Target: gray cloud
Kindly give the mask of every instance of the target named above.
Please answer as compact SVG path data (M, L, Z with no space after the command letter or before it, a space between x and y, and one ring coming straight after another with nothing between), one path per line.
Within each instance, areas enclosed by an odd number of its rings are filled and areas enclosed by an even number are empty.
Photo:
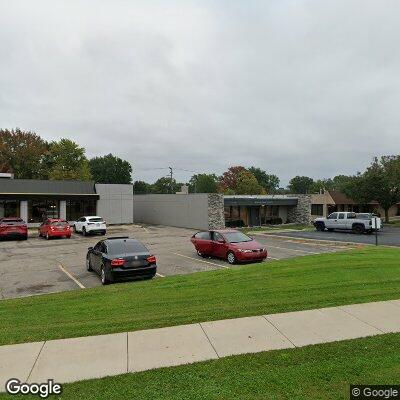
M137 179L154 180L165 172L147 169L170 166L191 170L221 173L230 165L256 165L280 176L283 182L298 173L318 178L362 170L374 155L399 153L400 57L398 50L400 4L394 0L270 1L229 2L191 1L44 1L0 0L0 127L34 130L48 140L68 136L85 146L89 157L112 152L132 162ZM177 172L177 179L186 180L191 173Z

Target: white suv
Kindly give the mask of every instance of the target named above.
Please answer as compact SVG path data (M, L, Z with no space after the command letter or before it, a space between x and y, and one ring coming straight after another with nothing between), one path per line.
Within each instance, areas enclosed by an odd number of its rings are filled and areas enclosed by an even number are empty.
M75 223L74 221L73 229L75 233L80 232L85 236L91 233L101 233L102 235L106 235L106 223L102 217L96 216L86 216L79 218Z

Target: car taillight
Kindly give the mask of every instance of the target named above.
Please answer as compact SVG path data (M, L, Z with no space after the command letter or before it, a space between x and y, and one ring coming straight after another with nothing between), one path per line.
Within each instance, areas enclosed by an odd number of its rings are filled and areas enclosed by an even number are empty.
M113 259L111 262L111 266L114 267L123 266L125 262L125 260L120 258L116 259Z
M156 264L156 257L153 255L150 256L146 259L149 264Z

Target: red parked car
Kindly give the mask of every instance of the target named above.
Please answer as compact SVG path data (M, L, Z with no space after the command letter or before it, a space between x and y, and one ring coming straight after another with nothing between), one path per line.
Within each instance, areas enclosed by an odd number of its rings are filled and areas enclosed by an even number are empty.
M49 240L50 238L57 237L63 237L70 238L72 233L68 222L62 219L48 219L43 222L38 229L39 237L44 237Z
M19 238L25 241L28 237L28 231L27 224L21 218L15 217L5 217L0 219L0 238Z
M204 257L211 256L226 259L231 265L237 262L256 261L262 261L267 258L267 249L252 238L237 230L213 230L211 231L202 231L197 233L192 236L191 240L200 256Z

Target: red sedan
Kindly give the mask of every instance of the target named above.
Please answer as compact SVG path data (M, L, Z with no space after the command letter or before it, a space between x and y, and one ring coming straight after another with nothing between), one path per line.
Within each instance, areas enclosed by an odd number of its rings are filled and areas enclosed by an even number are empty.
M192 236L191 240L200 256L204 257L211 256L226 259L231 265L237 262L256 261L262 261L267 258L267 249L252 238L237 230L214 230L210 231L201 231Z
M44 237L49 240L50 238L57 237L63 237L70 238L72 233L71 234L71 229L67 221L60 219L48 219L43 222L38 229L39 237Z
M0 218L0 238L19 238L25 241L28 237L28 230L27 225L21 218L15 217L10 217L6 218Z

